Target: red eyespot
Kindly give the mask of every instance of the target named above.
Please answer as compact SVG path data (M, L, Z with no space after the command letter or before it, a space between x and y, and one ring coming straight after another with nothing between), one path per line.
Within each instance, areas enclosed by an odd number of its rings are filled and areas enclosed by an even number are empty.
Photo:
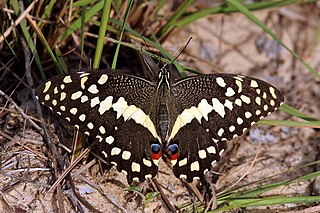
M168 146L168 153L172 161L173 160L177 160L178 158L178 145L176 144L172 144Z
M162 154L161 152L161 148L159 144L152 144L151 147L152 154L151 156L153 160L158 160L160 159Z

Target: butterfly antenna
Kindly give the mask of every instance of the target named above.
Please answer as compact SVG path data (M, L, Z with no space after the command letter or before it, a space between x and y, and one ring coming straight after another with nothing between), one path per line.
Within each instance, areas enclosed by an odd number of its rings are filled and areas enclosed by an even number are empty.
M192 37L190 37L187 42L181 50L179 51L178 55L176 55L172 61L168 64L167 63L164 67L165 69L167 65L168 66L174 63L177 59L182 53L186 48L188 46L192 39Z

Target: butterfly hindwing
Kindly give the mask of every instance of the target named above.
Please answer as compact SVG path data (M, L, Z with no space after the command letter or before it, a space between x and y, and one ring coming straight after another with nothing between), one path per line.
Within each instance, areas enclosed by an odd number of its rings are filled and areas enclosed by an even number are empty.
M82 132L98 140L98 148L101 156L106 157L106 161L115 164L118 170L127 174L128 182L131 183L133 179L137 179L141 181L155 176L158 170L157 165L152 161L150 147L151 142L158 141L158 134L154 125L155 121L155 106L153 101L156 88L155 84L138 77L123 74L95 71L89 73L85 72L55 77L51 79L37 88L36 94L40 102L44 104L68 121Z
M172 85L172 93L176 102L180 107L180 113L171 125L169 133L169 146L173 144L178 144L178 159L173 161L173 169L176 176L186 178L189 182L196 178L202 178L205 172L211 168L211 164L219 161L220 157L226 146L226 141L241 135L253 124L277 109L283 101L281 93L273 86L263 81L253 78L230 74L212 74L186 78L178 81Z

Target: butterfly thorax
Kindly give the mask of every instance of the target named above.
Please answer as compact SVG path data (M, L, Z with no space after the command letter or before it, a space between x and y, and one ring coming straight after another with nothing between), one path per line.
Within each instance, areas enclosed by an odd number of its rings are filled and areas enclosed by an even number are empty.
M169 121L169 111L167 102L170 100L170 92L171 83L169 77L169 73L167 69L162 68L159 73L159 75L157 83L157 111L156 116L157 114L156 120L157 124L156 125L162 142L166 141L167 135L168 135Z

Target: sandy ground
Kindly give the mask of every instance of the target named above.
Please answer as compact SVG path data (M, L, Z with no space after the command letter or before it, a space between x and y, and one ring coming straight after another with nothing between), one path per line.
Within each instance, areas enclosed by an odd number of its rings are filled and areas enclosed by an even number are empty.
M208 16L182 29L174 31L163 46L174 52L184 46L189 37L193 37L192 41L183 53L177 60L183 64L204 73L211 73L217 69L230 73L239 73L260 78L278 87L283 93L287 104L315 117L320 118L320 88L316 76L311 73L285 50L269 37L264 32L240 14ZM62 211L54 208L63 208L68 212L76 212L69 199L74 196L65 181L62 182L62 190L64 207L57 206L57 201L53 199L53 193L47 192L53 183L51 176L53 166L41 136L12 108L12 112L0 112L0 124L2 133L0 137L1 164L0 177L0 209L4 212L47 212ZM238 187L276 174L283 173L275 178L266 179L265 183L279 181L298 177L315 171L315 167L297 168L303 165L313 162L318 159L320 144L320 132L310 128L275 127L254 125L244 136L229 143L230 150L226 153L225 162L218 171L222 172L216 184L218 192L236 183ZM144 204L144 197L137 193L127 192L122 189L128 186L125 176L117 172L114 168L103 174L99 173L98 164L78 165L71 173L74 179L74 183L81 196L97 209L103 212L168 212L159 198L153 199L152 203ZM307 7L290 6L271 10L259 11L254 14L264 21L290 48L294 50L310 65L319 71L320 57L320 44L315 42L315 38L318 26L318 18L316 12ZM161 161L158 181L169 200L175 206L194 201L195 197L179 179L175 178L169 167ZM267 195L310 195L320 193L311 181L302 181L283 187L279 187L267 193ZM274 206L264 210L265 212L282 211L306 208L311 205L305 204L299 205L282 205ZM267 118L276 120L296 119L282 112L278 111ZM147 182L140 185L144 194L152 189L151 183ZM25 102L19 107L32 111L32 101ZM0 97L1 107L5 103L5 99ZM246 173L241 182L235 182ZM91 212L82 206L84 212ZM291 169L295 169L290 172L282 173ZM59 149L65 149L59 145ZM56 144L60 143L55 139Z

